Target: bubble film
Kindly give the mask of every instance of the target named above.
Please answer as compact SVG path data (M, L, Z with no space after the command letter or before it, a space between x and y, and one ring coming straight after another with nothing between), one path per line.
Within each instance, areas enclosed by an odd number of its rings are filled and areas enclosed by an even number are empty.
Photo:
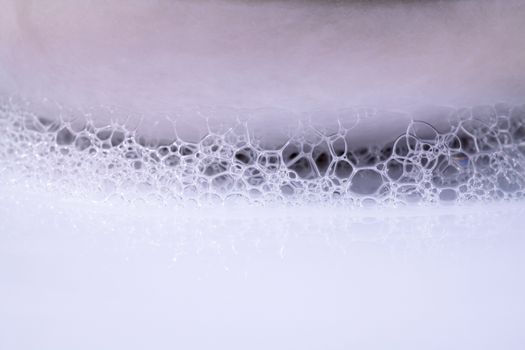
M62 115L46 118L31 112L30 106L5 100L0 110L0 170L8 181L36 183L54 190L66 190L78 195L95 194L97 199L103 200L115 197L131 201L153 200L165 203L230 203L245 202L263 204L272 202L289 203L342 203L354 205L453 202L484 200L518 199L523 197L525 184L525 107L500 104L451 110L437 119L440 123L439 131L432 124L409 117L405 132L391 140L378 139L361 144L353 142L352 135L359 133L361 115L370 117L379 112L372 109L351 110L356 117L353 125L339 119L337 127L327 130L303 118L285 140L268 145L263 136L258 137L251 127L249 118L238 118L232 127L219 132L209 132L197 142L188 142L177 136L171 140L151 141L122 124L97 125L84 114L82 123ZM176 134L176 123L172 123Z

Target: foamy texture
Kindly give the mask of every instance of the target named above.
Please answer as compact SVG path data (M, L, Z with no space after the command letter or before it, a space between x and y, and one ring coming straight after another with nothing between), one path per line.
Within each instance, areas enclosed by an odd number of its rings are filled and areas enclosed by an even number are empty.
M342 203L355 205L408 203L415 202L460 202L474 200L518 199L524 197L525 179L525 107L503 105L475 107L470 109L458 109L453 114L447 131L438 132L431 124L419 121L409 122L405 133L394 140L377 140L373 146L350 148L349 127L339 122L339 129L332 132L324 132L311 125L303 125L282 145L267 148L265 141L249 132L249 121L238 121L232 128L220 133L210 132L197 143L184 142L180 137L165 142L150 143L134 131L115 124L99 127L89 122L79 130L63 119L48 120L31 113L29 109L13 103L4 103L0 110L0 171L8 181L25 181L82 195L96 194L99 199L118 197L128 200L153 200L165 203L219 203L238 202L261 203L275 202L296 203Z

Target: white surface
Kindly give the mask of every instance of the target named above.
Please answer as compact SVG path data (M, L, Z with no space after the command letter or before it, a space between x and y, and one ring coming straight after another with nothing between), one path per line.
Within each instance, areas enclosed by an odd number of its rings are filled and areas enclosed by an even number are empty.
M499 102L522 103L525 89L523 82L525 39L523 35L525 6L522 0L398 1L286 1L237 0L81 1L48 0L44 2L23 0L0 0L0 92L17 93L31 99L49 98L71 107L116 106L134 112L160 116L165 112L175 117L180 106L222 106L247 108L276 107L296 112L364 105L383 108L405 108L423 104L466 106Z
M521 349L525 341L525 309L523 203L496 203L467 206L411 207L392 209L360 209L317 207L269 208L252 207L173 209L150 204L98 203L54 193L37 192L4 183L0 189L3 203L0 209L0 349L202 349L207 348L248 349Z

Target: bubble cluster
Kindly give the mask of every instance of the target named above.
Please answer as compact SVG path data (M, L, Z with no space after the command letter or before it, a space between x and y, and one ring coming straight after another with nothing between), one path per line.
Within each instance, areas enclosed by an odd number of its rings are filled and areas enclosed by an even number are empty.
M447 120L446 130L438 130L429 123L412 119L403 134L390 140L378 139L370 145L356 146L347 127L341 122L337 130L323 131L311 124L303 123L283 144L271 149L263 147L264 142L250 134L249 121L239 121L231 128L218 133L210 132L198 142L187 142L179 138L154 144L144 142L136 130L129 130L123 125L115 124L100 126L87 122L80 128L61 118L46 119L15 103L7 102L0 105L0 173L17 174L16 178L32 179L55 188L66 188L77 193L98 193L102 199L115 196L131 200L152 200L182 203L189 201L199 203L249 202L254 203L282 202L289 203L348 203L357 205L423 202L450 202L523 198L525 191L525 106L496 105L457 109L440 119ZM360 129L357 124L351 131Z

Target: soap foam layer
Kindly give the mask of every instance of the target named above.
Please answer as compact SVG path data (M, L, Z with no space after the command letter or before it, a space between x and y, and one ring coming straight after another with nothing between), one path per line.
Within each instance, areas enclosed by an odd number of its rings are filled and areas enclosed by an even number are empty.
M408 118L406 132L394 139L379 139L360 145L353 142L352 135L359 134L360 116L380 113L369 109L353 109L355 123L339 120L335 129L322 128L312 123L300 122L284 142L266 142L271 135L261 136L253 132L249 118L240 118L230 127L219 132L211 130L197 142L188 142L177 136L170 140L153 141L121 124L97 125L89 120L80 127L70 119L58 116L51 119L32 113L28 106L7 101L0 106L0 172L10 181L25 181L79 195L95 196L101 200L118 197L127 200L154 200L163 203L230 203L245 202L262 204L271 202L290 203L342 203L356 205L409 203L414 202L460 202L478 200L518 199L524 197L525 179L525 107L500 104L452 110L440 117L440 131L429 123ZM382 122L378 120L375 127L382 128Z

